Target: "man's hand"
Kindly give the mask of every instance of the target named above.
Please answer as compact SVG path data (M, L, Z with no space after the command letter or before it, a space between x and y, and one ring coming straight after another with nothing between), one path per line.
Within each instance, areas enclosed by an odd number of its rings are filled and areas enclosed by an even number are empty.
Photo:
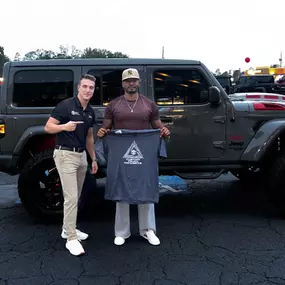
M163 127L159 130L161 130L161 136L164 137L168 137L170 135L170 131L165 127Z
M98 165L96 161L93 161L92 164L91 170L91 174L96 174L98 170Z
M100 128L97 133L98 138L99 137L102 137L106 135L109 130L110 129Z
M64 130L66 131L70 131L68 132L73 131L76 129L76 128L78 124L82 124L85 122L81 121L69 121L68 123L64 124Z

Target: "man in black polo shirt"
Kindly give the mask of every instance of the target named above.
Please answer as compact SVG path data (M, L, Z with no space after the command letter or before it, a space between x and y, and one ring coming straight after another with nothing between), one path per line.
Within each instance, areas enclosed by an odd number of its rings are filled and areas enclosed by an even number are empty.
M76 229L77 215L77 206L84 182L87 169L87 162L86 149L92 160L92 174L96 173L98 169L94 149L93 125L95 124L95 115L93 110L89 103L94 93L96 81L95 77L87 74L82 77L78 85L78 95L73 98L69 98L62 101L56 106L45 126L45 131L50 134L56 134L56 144L53 157L60 177L63 191L64 201L64 212L63 227L61 237L67 239L66 248L74 255L80 255L85 253L80 241L88 238L88 235Z

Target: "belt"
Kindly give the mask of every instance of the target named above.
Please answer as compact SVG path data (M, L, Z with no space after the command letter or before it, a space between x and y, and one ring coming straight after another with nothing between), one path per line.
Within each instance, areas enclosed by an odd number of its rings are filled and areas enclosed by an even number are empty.
M80 153L86 150L85 149L84 147L69 147L58 145L57 146L56 144L55 149L62 150L64 150L76 152Z

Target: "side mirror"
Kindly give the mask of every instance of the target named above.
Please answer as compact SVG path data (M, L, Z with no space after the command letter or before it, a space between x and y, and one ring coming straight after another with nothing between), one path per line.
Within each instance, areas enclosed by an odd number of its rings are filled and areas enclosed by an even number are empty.
M220 90L215 86L211 86L209 89L209 102L212 104L219 104L220 102Z

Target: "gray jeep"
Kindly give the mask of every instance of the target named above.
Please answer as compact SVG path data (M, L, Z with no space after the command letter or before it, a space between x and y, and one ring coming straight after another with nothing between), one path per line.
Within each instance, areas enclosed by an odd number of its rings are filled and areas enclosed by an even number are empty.
M285 102L268 101L232 101L212 73L200 61L153 59L81 59L79 60L55 60L12 62L6 63L4 67L2 90L0 105L0 171L14 175L19 174L18 187L20 199L29 213L37 218L54 217L61 217L63 205L61 185L53 160L54 136L47 135L44 131L44 126L52 110L59 101L77 94L77 81L83 73L93 74L97 79L96 91L91 101L96 115L95 135L102 124L105 106L114 98L122 94L121 81L122 70L130 67L137 68L141 76L140 92L156 102L160 110L161 120L171 130L171 138L166 141L168 158L159 162L160 173L164 175L177 175L185 179L214 179L229 171L245 182L264 182L270 196L282 212L285 199L285 155L284 150L285 128ZM80 202L80 209L85 208L84 201L91 201L85 197L95 193L96 179L104 177L105 170L101 166L97 176L93 177L88 173L84 184L83 197Z

